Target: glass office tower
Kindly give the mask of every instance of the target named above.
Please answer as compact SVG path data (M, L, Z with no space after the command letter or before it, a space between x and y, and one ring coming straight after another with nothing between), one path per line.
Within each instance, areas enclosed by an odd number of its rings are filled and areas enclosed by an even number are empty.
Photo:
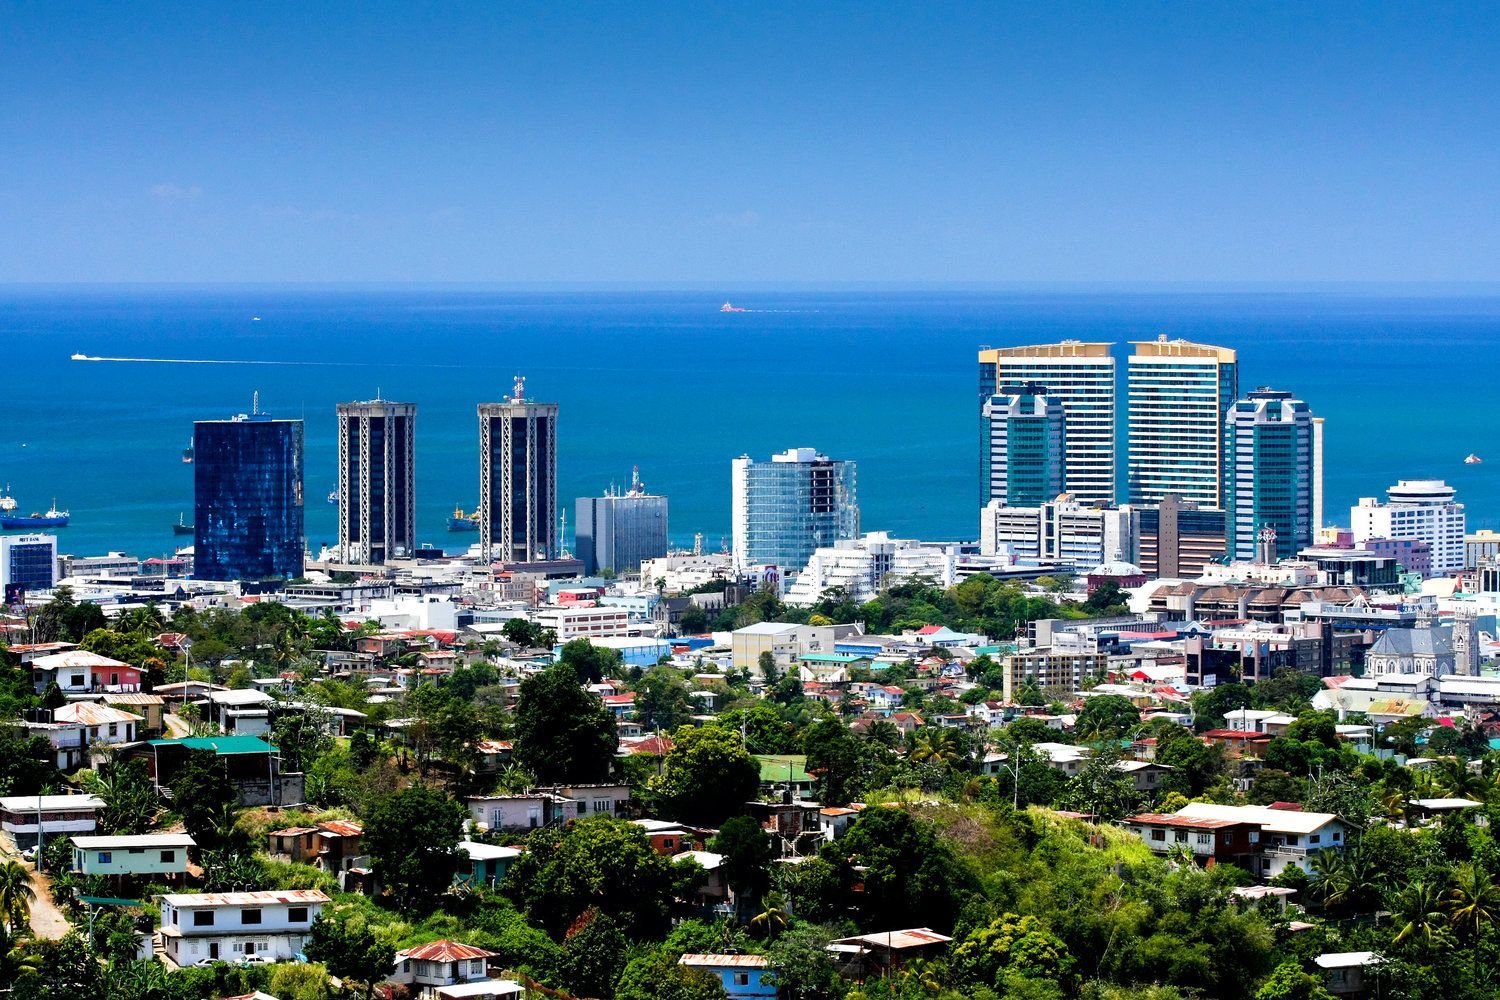
M982 425L987 475L983 482L982 502L987 505L992 499L1011 506L1035 506L1055 500L1064 491L1065 471L1065 413L1061 399L1034 382L1021 385L1004 386L984 404Z
M1171 494L1204 507L1224 508L1223 432L1225 416L1238 395L1236 351L1161 337L1154 341L1134 343L1135 352L1128 360L1128 385L1127 474L1131 503L1155 504Z
M769 566L777 566L785 578L799 574L817 548L859 536L855 462L833 460L811 448L795 448L773 456L769 462L758 462L745 455L732 461L733 558L736 569L742 572Z
M195 576L205 580L235 580L288 579L302 576L305 547L303 493L303 423L299 420L276 420L265 414L256 413L223 420L197 421L194 426L195 545Z
M1316 454L1321 442L1314 430L1314 419L1307 404L1288 393L1261 388L1233 404L1225 423L1226 470L1225 475L1227 551L1231 561L1272 561L1292 557L1313 542L1315 532L1314 507Z
M586 497L576 499L575 556L582 561L588 575L607 570L620 573L637 571L643 560L665 556L668 551L668 502L665 496L649 494L639 482L634 482L629 492L622 494L612 491L602 497Z

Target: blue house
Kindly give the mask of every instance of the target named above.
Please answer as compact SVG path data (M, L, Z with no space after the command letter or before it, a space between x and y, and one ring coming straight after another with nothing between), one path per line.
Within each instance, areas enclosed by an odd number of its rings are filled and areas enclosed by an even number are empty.
M689 954L682 955L679 964L699 968L715 975L719 978L726 994L732 1000L751 998L758 1000L774 1000L777 994L775 986L767 980L771 971L766 957L762 955L724 954Z
M467 864L460 864L456 877L457 882L473 885L482 885L493 888L503 879L509 867L522 852L517 848L500 846L464 839L458 846L467 859Z

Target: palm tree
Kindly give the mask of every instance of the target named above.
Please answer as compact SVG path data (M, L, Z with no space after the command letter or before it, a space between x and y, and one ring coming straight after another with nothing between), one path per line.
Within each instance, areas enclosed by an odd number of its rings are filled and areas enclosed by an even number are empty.
M28 952L21 947L19 936L12 933L10 928L0 922L0 983L13 983L22 972L40 972L41 960L39 955L33 952Z
M1411 883L1397 895L1392 908L1400 929L1393 939L1393 944L1400 946L1407 945L1420 952L1430 951L1441 942L1447 931L1449 921L1444 902L1444 894L1438 886L1423 879Z
M763 930L769 939L773 939L777 931L784 930L788 923L790 916L783 896L778 892L772 891L762 898L761 912L752 917L750 924L754 928Z
M910 757L914 762L929 762L946 765L958 760L959 754L957 742L952 733L944 729L938 728L925 730L914 742Z
M14 935L17 930L28 922L31 904L37 896L31 884L31 874L19 861L9 860L0 865L0 921L9 933Z
M1386 819L1394 823L1404 822L1408 808L1408 801L1406 793L1399 789L1391 789L1386 792L1380 803L1382 812Z
M1469 863L1455 868L1453 872L1453 885L1446 896L1450 919L1459 933L1470 937L1474 945L1473 957L1476 975L1478 970L1480 940L1485 929L1500 920L1500 887L1486 870L1477 864Z

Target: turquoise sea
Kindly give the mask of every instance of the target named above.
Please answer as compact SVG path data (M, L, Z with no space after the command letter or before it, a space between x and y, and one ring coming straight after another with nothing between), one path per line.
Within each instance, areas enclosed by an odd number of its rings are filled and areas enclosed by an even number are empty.
M627 483L634 464L649 488L670 495L673 539L688 545L696 531L714 548L729 531L729 460L802 445L857 461L864 528L930 539L973 538L977 533L976 348L1071 338L1126 341L1168 334L1239 349L1242 389L1267 384L1300 394L1326 422L1328 518L1347 521L1347 506L1403 477L1441 477L1456 485L1476 528L1500 522L1500 452L1495 372L1500 355L1500 296L1351 293L840 291L507 292L463 290L255 289L0 288L0 478L27 512L56 502L73 513L60 548L83 555L118 549L145 557L169 552L177 542L169 527L192 508L192 468L179 460L195 420L248 411L257 389L264 412L306 419L308 534L313 548L335 537L334 508L323 501L335 478L334 403L380 395L418 403L419 535L438 546L469 543L444 529L454 505L477 501L477 403L504 398L516 373L526 375L528 395L561 403L559 472L564 499ZM213 362L75 362L73 354ZM749 312L720 313L726 296ZM1486 465L1462 465L1470 451L1488 458Z

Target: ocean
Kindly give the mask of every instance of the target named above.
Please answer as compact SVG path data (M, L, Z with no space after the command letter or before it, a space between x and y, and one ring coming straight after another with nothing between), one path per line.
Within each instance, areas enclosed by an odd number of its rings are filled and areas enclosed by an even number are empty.
M648 489L668 495L673 540L689 546L698 531L712 550L729 536L729 459L805 446L857 462L863 528L930 540L977 537L978 483L977 348L1071 339L1129 342L1164 334L1238 349L1242 390L1265 385L1294 392L1326 419L1326 517L1347 524L1347 506L1403 478L1443 478L1457 487L1473 529L1500 521L1500 470L1494 364L1500 349L1500 297L1310 292L701 291L577 292L239 287L226 289L0 288L0 479L26 512L57 504L73 514L59 550L81 555L120 550L143 557L170 553L178 514L192 518L192 466L180 462L195 420L249 412L256 391L263 412L306 420L307 535L314 550L336 538L335 508L323 500L336 479L335 402L380 396L417 403L418 539L458 549L474 538L445 531L449 513L477 504L477 403L505 398L517 373L526 376L528 396L560 403L560 506L571 511L573 498L628 484L635 465ZM71 361L73 355L194 360L208 363ZM726 295L747 312L720 313ZM1465 466L1470 451L1490 462Z

